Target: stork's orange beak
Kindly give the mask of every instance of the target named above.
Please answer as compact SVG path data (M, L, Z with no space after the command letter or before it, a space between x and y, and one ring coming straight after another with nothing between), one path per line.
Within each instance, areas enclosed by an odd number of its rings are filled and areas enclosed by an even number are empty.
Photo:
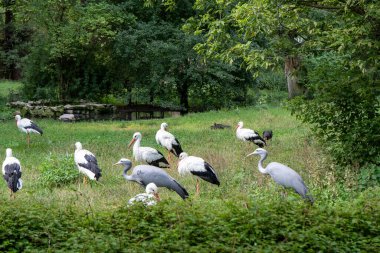
M129 149L131 147L129 146L133 146L132 145L136 140L134 137L130 142L128 146Z

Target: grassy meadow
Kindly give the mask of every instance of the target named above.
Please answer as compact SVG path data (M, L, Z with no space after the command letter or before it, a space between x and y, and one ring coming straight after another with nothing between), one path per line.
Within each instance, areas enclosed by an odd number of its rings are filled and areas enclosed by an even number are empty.
M300 123L284 108L249 108L193 114L183 117L160 120L62 123L54 120L36 119L36 123L45 131L43 136L32 135L30 149L26 145L26 135L18 131L14 121L2 122L0 160L5 158L5 148L10 147L22 164L24 185L14 200L9 198L9 193L4 180L0 180L0 209L3 214L3 222L0 226L0 251L7 251L98 251L145 251L219 252L224 251L297 251L301 252L318 250L334 252L347 251L373 251L380 245L379 234L379 189L370 189L362 193L355 191L355 175L351 173L338 173L314 139L308 127ZM166 151L155 143L154 135L163 121L169 123L169 129L180 141L185 151L192 155L201 156L215 168L221 182L220 187L201 181L201 195L195 196L195 177L180 177L176 169L176 157L168 172L188 190L190 198L184 202L176 193L160 187L161 202L156 206L149 208L138 206L130 208L126 206L128 199L145 190L137 184L125 181L122 175L122 167L111 166L122 157L132 159L132 149L126 148L134 132L139 131L143 134L142 145L157 148L167 156ZM315 199L315 203L312 207L289 189L286 196L282 194L282 189L274 184L270 178L259 173L257 168L258 156L244 157L255 150L255 145L236 140L234 127L239 120L244 120L245 126L261 132L265 129L273 129L274 137L266 149L269 153L267 161L277 161L288 165L300 173ZM99 183L82 185L82 175L77 176L72 182L58 187L46 186L41 178L41 167L52 162L76 173L73 158L75 141L81 141L84 147L96 155L103 174ZM210 126L215 122L231 125L231 129L211 130ZM59 158L65 161L61 165Z

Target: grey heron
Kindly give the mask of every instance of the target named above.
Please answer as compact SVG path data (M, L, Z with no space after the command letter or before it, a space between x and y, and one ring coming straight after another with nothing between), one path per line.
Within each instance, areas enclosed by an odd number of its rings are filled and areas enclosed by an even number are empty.
M162 153L155 149L150 147L141 147L140 145L142 137L141 133L139 132L134 133L134 134L132 139L128 146L129 147L133 144L133 154L136 161L141 161L153 166L164 168L167 168L171 166L169 164Z
M182 152L179 157L180 160L178 164L178 170L179 174L183 175L187 174L191 174L201 178L202 179L213 184L220 185L220 183L218 179L215 171L209 163L205 162L202 158L194 156L188 156L188 154L184 152ZM196 190L196 191L198 195L200 191L199 186L199 180L197 177Z
M269 163L264 169L263 165L263 161L267 158L267 151L261 148L257 148L253 153L250 153L247 157L251 155L259 155L260 159L258 163L258 167L259 171L263 174L269 174L276 183L286 188L291 188L297 193L305 199L308 199L312 204L314 201L311 195L307 195L308 189L305 184L300 175L295 171L289 167L280 163L274 162Z
M244 122L240 121L237 126L236 129L236 134L237 138L243 141L248 141L252 142L261 148L265 146L266 144L265 140L255 131L251 129L243 128L243 123Z
M165 187L176 192L182 199L186 199L189 195L185 188L180 185L175 179L170 176L162 169L154 166L148 165L138 165L133 168L131 175L126 174L132 167L132 163L129 159L121 158L118 162L113 165L124 165L123 177L127 180L136 182L141 185L145 187L150 183L154 183L158 187Z

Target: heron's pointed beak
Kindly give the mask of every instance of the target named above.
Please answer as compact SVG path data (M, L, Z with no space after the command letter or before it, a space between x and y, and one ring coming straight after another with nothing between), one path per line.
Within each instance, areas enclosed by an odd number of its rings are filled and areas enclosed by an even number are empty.
M246 156L246 157L257 154L256 151L255 151L251 153Z
M130 142L128 146L129 149L136 140L134 137Z
M157 201L160 201L160 198L158 193L155 193L153 194Z
M120 164L122 163L118 162L114 164L112 165L115 166Z

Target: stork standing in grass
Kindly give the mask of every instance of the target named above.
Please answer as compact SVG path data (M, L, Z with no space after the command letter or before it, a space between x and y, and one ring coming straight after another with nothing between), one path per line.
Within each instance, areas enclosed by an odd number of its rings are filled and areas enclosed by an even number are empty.
M220 185L220 183L214 170L211 165L204 161L202 158L193 156L188 156L188 154L184 152L180 154L179 158L180 160L178 164L178 171L180 175L191 174L201 178L202 179L213 184ZM199 194L200 193L199 180L197 177L196 189L196 193Z
M6 157L2 165L2 173L5 180L10 191L10 197L16 198L14 193L21 189L23 184L22 185L21 174L22 174L21 167L19 160L12 155L12 149L8 148L6 150Z
M22 119L20 115L16 115L15 117L16 121L16 124L20 131L24 132L27 134L27 138L28 148L30 144L30 133L34 133L42 135L43 133L42 129L37 126L34 122L29 119L25 118Z
M89 151L82 148L82 144L80 142L76 142L75 145L76 149L74 155L74 159L78 169L81 173L85 174L85 176L82 183L86 184L87 180L87 176L90 180L94 180L98 181L101 176L101 169L99 168L97 160L94 154Z
M142 137L142 136L140 132L135 132L132 139L128 146L129 147L133 145L133 155L136 161L139 161L144 162L150 165L162 168L167 168L171 166L169 164L162 153L155 149L150 147L141 147L140 145Z
M264 139L255 131L251 129L243 128L243 123L244 122L240 121L237 126L236 129L236 135L238 139L245 141L250 141L262 148L266 143Z
M171 153L177 157L183 152L182 148L178 140L179 139L176 139L174 135L167 131L168 126L169 125L165 122L161 124L161 128L157 131L155 138L157 143L158 144L162 146L168 150L168 158L171 162Z
M263 165L263 161L267 158L267 150L259 148L252 153L246 156L255 155L259 155L260 159L258 163L258 167L259 171L263 174L269 174L276 183L286 188L292 188L294 191L305 199L307 199L312 203L314 202L313 198L309 195L307 195L308 189L305 184L300 175L295 171L287 166L280 163L274 162L269 163L264 169Z
M132 206L133 205L139 202L143 203L146 206L152 206L158 204L156 203L160 201L160 198L158 194L158 190L157 186L153 183L149 183L146 187L146 193L143 193L139 194L132 198L128 201L128 205Z
M185 188L180 185L175 179L170 176L162 169L154 166L148 165L138 165L133 168L131 175L127 175L127 173L132 167L132 163L129 159L123 158L113 165L123 165L124 167L123 176L126 180L136 182L141 185L145 187L150 183L154 183L158 187L165 187L176 192L182 199L186 199L189 195Z

